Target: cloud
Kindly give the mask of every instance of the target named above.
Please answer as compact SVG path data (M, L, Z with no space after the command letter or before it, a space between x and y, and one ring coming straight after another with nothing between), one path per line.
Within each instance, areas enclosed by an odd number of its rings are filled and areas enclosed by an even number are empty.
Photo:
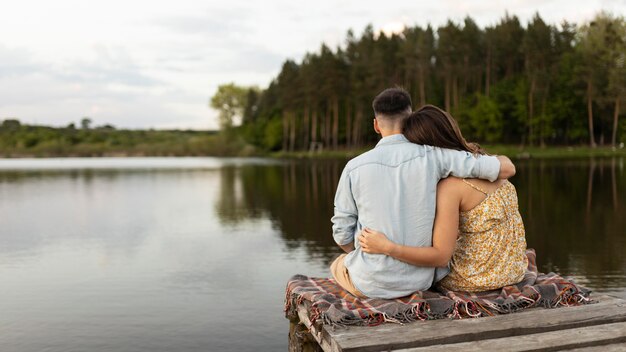
M242 33L248 33L252 28L252 23L248 22L249 15L248 11L244 9L224 8L215 8L207 10L200 14L196 14L172 16L165 16L148 22L185 35L218 36L223 36L230 37Z
M167 17L156 19L151 24L169 31L175 35L175 41L165 43L170 50L158 59L159 63L165 64L171 70L181 72L194 67L199 67L206 72L263 72L272 71L285 60L284 55L267 48L254 36L255 30L255 19L249 10L238 8L214 8L201 14Z
M98 123L110 123L124 127L175 127L216 128L216 113L207 107L209 98L221 83L266 86L277 74L286 58L301 60L306 52L317 51L323 42L333 48L344 43L346 32L352 28L357 35L370 23L377 30L397 31L404 25L440 25L449 19L460 21L469 14L481 27L494 24L507 12L518 16L524 25L537 11L548 23L559 23L564 19L576 22L586 21L603 8L621 15L626 12L626 0L573 1L557 0L504 0L478 1L442 0L438 2L406 1L387 3L376 0L321 0L313 2L300 2L289 0L255 1L231 0L224 2L197 0L178 0L174 2L151 2L146 0L81 3L74 0L58 0L53 3L34 0L26 2L7 2L0 14L0 118L14 116L28 122L64 125L88 114Z
M116 54L105 47L99 46L95 48L95 59L90 61L86 60L77 60L63 64L37 61L32 53L23 49L13 49L0 45L0 79L6 79L12 77L21 77L44 76L71 84L118 84L132 86L152 86L163 83L142 73L140 67L134 63L123 49L118 49Z
M20 76L34 73L43 68L42 66L33 62L31 53L27 50L22 48L18 49L5 47L0 42L0 79L4 77Z
M135 128L148 127L175 126L199 128L213 127L210 122L210 113L206 105L204 95L198 96L190 93L142 73L138 66L123 51L113 54L107 48L96 48L96 60L74 62L63 65L35 61L27 51L0 47L0 118L15 117L26 121L60 126L79 119L84 116L91 116L97 124L111 123L118 126ZM184 109L180 104L200 105L201 109Z
M101 45L94 47L96 55L95 60L88 61L82 60L58 67L51 71L50 73L62 79L76 83L120 84L132 86L152 86L163 83L142 73L140 68L131 58L124 48L117 48L113 50Z

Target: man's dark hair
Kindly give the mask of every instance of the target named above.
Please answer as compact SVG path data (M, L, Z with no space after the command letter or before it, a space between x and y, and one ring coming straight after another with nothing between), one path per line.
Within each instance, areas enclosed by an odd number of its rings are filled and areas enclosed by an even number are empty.
M395 88L390 88L386 89L377 95L374 99L372 105L375 114L378 115L393 116L403 114L410 114L412 105L411 98L408 92L401 88L397 87Z

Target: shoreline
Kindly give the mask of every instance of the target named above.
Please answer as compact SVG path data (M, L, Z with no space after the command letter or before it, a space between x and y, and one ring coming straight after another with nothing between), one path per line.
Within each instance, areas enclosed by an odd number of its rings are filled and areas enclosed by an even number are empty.
M540 159L563 158L591 158L596 157L601 158L622 157L626 157L626 148L623 146L614 148L609 146L605 146L593 148L586 146L530 147L522 147L515 145L494 145L492 146L482 146L488 153L496 155L504 155L513 159ZM357 149L330 151L324 151L316 153L304 152L277 152L270 154L271 157L282 158L312 159L335 158L352 158L370 149L366 148L364 149Z
M0 155L0 159L45 158L89 158L112 157L130 158L137 157L265 157L279 159L350 159L369 150L374 146L365 148L322 151L317 152L299 151L287 152L283 151L271 152L252 152L248 149L232 155L214 155L202 153L138 153L117 151L91 154L75 153L60 154L50 153L16 154ZM523 147L515 145L494 145L484 147L490 154L505 155L513 159L540 159L563 158L595 158L626 157L626 149L623 145L616 147L605 146L593 148L586 146L530 147Z

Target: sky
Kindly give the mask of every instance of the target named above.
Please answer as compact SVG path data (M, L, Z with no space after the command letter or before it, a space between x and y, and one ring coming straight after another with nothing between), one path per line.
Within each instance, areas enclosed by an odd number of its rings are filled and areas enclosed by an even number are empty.
M288 0L231 0L227 1L201 0L112 0L104 1L64 0L46 1L23 0L17 1L2 0L0 15L0 119L16 118L25 123L63 126L89 116L95 125L111 124L119 128L194 129L217 129L217 112L209 108L209 100L220 84L229 83L266 87L277 74L286 59L300 60L305 53L318 50L322 43L335 47L343 44L347 30L353 29L358 36L369 23L378 31L393 32L412 25L442 25L449 19L460 22L468 14L482 27L496 23L506 13L517 15L524 25L537 11L547 23L560 23L563 19L581 24L589 20L599 11L605 10L622 16L626 15L626 0L467 0L411 1L327 0L308 1Z

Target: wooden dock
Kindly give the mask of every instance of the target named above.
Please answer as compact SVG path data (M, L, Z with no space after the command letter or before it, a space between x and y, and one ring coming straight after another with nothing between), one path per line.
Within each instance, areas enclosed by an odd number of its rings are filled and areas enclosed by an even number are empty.
M308 318L307 308L304 303L298 307L299 324L293 324L290 333L290 351L364 351L401 351L405 352L434 351L556 351L564 350L583 351L626 351L626 301L608 296L592 296L598 303L587 305L552 309L534 308L512 314L489 317L458 320L443 320L421 321L402 325L389 323L373 327L334 328L317 324L313 327ZM312 340L313 344L306 344L307 339Z

